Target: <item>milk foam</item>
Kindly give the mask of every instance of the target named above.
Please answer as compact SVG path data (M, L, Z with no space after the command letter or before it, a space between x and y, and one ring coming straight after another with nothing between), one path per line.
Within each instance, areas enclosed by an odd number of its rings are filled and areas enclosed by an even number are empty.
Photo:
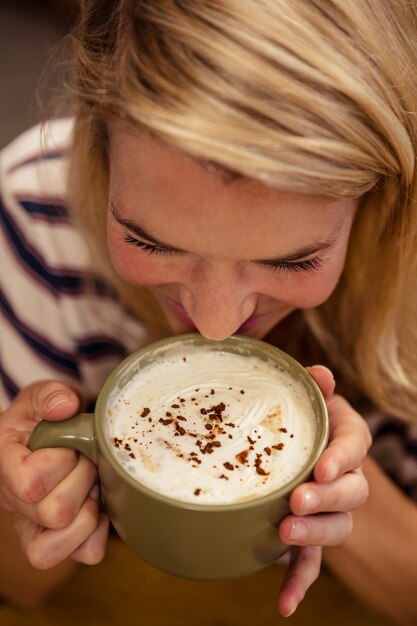
M158 362L141 370L125 386L111 397L107 412L107 431L114 453L125 470L140 483L157 492L182 501L204 504L230 504L265 495L291 481L307 463L315 443L317 422L307 391L301 382L296 380L286 371L256 357L245 357L227 352L214 351L207 347L187 346L184 352L177 349Z

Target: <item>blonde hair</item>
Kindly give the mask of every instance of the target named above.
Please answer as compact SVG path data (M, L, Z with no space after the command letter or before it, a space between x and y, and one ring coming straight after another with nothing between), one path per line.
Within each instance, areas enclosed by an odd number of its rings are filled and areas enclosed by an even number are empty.
M114 116L139 124L157 137L197 157L280 189L336 197L362 197L351 237L345 269L335 292L323 306L305 312L307 322L335 367L382 409L406 420L417 413L417 367L416 293L417 225L415 161L417 60L415 35L417 12L415 3L393 0L83 0L81 20L73 36L75 55L75 86L78 105L70 174L71 197L76 217L97 244L104 260L106 256L104 212L107 204L107 177L106 120ZM138 295L140 312L153 310L147 320L161 319L145 292L129 289L129 300ZM167 332L162 322L157 332Z

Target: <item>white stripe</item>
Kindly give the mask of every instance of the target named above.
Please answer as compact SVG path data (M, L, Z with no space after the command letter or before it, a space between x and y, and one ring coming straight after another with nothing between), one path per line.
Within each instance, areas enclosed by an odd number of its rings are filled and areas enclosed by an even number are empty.
M53 119L43 124L39 124L24 132L2 149L3 157L7 169L12 168L22 162L37 156L42 153L64 150L70 145L74 124L72 118Z

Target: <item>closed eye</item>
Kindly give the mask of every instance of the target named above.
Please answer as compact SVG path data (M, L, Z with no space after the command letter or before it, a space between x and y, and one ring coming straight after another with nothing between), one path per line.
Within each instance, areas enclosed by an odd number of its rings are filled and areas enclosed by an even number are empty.
M278 271L278 270L290 272L311 271L319 270L323 264L323 260L319 257L315 257L307 260L289 262L285 261L267 262L257 262L258 265L261 265L273 271ZM123 237L125 242L138 248L151 255L168 255L176 253L181 254L176 250L154 244L152 244L136 238L126 233Z
M148 253L149 255L154 254L163 254L167 255L169 254L173 254L175 251L169 248L164 247L149 243L136 238L126 233L123 236L124 241L129 244L135 246Z
M323 264L323 260L317 256L313 258L299 261L286 261L264 262L257 262L273 271L283 270L289 272L312 271L316 271L320 269Z

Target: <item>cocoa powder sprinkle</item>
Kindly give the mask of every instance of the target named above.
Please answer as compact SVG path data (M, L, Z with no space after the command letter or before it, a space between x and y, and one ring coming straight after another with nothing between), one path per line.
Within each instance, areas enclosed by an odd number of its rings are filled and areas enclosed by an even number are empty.
M236 458L240 464L245 464L249 461L247 459L249 452L249 450L243 450L243 451L236 455Z
M185 435L186 431L178 422L175 424L175 428L176 432L177 433L181 436Z
M257 455L258 458L254 461L256 462L254 463L257 474L264 476L266 476L270 474L261 467L262 459L258 457L260 457L260 455Z
M161 418L160 417L159 422L166 426L172 424L174 420L171 418L169 418L165 419Z

